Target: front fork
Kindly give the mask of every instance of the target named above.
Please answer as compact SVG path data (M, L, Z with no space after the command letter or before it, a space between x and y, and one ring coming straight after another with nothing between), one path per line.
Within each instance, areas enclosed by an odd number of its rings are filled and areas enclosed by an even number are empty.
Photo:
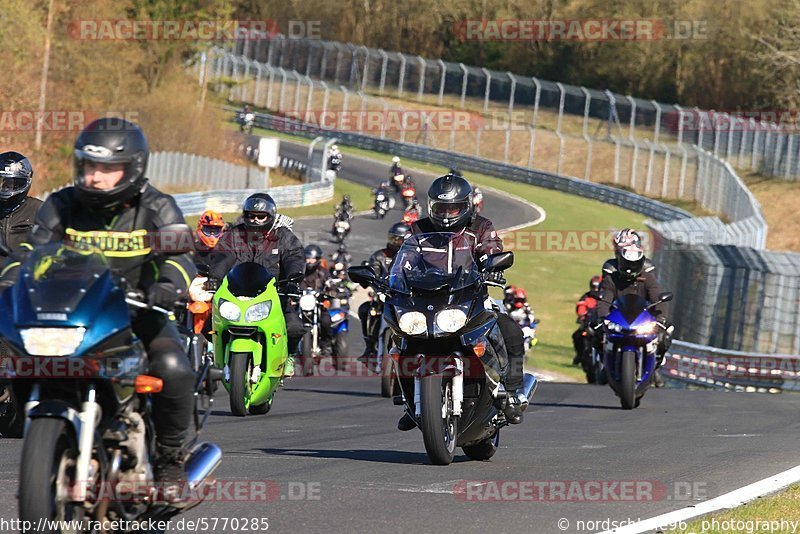
M453 355L451 358L452 363L445 366L440 372L451 372L451 391L453 408L452 413L453 416L462 416L463 392L463 359L459 356ZM419 369L425 369L424 363L425 359L422 357L419 359L418 371L415 375L414 382L414 394L415 416L418 420L421 416L421 399L420 395L421 385L421 378Z

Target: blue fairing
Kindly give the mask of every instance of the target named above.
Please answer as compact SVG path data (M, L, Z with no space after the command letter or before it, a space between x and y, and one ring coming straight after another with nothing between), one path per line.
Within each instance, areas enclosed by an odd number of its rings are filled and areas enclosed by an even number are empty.
M343 309L329 309L328 312L330 316L332 324L332 329L334 336L344 332L348 332L348 312ZM343 319L340 318L337 324L336 316L340 314L340 313L344 315Z
M620 358L623 353L628 351L636 353L637 366L641 366L642 372L637 383L637 388L643 384L647 384L656 365L655 342L657 338L657 327L655 327L655 317L646 309L647 303L643 298L630 296L623 301L615 301L611 311L606 318L606 340L614 345L613 351L604 350L604 364L611 378L618 383L620 379ZM636 329L646 327L652 325L652 330L645 333L637 333Z

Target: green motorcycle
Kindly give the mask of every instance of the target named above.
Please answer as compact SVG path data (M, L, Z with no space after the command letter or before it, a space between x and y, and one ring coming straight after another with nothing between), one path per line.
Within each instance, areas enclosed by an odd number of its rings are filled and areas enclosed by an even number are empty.
M256 263L248 262L235 266L222 281L213 298L213 309L212 322L215 365L224 371L223 385L229 393L231 410L234 415L265 414L270 411L275 391L280 385L288 355L286 326L274 277L262 266Z

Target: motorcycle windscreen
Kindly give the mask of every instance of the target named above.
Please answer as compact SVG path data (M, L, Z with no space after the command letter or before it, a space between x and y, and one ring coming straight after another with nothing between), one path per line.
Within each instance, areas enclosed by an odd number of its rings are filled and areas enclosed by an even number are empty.
M462 234L444 232L412 235L406 238L396 255L389 276L389 284L391 288L406 292L415 289L427 291L436 291L447 288L452 292L475 284L480 278L478 267L474 260L471 242Z
M93 287L110 269L107 259L96 249L80 250L62 243L52 243L34 248L22 264L17 285L24 292L32 307L38 314L55 313L69 313L75 310L86 295L92 293Z
M614 308L616 308L629 325L632 325L643 311L644 311L648 304L647 300L640 296L635 294L629 294L619 297L614 303Z
M228 289L235 297L247 297L254 298L266 291L268 284L274 277L268 270L259 264L252 262L245 262L234 267L227 275L228 285Z

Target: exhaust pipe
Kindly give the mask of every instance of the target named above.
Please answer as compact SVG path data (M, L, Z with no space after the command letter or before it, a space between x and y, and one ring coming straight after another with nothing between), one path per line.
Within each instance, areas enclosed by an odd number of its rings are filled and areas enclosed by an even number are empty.
M202 485L220 464L222 457L222 450L216 445L209 442L202 442L193 448L185 465L187 480L191 494L196 496L195 490ZM194 499L186 501L180 501L173 504L174 507L185 511L199 504L202 499Z
M518 398L525 398L529 402L530 402L538 387L538 381L535 375L528 373L524 373L523 378L523 387L517 390L517 394ZM523 411L528 406L524 405L522 407Z

